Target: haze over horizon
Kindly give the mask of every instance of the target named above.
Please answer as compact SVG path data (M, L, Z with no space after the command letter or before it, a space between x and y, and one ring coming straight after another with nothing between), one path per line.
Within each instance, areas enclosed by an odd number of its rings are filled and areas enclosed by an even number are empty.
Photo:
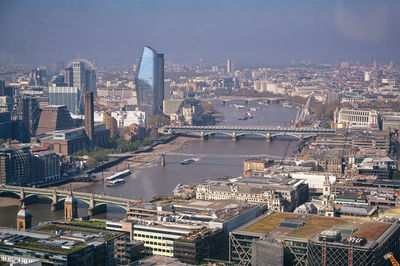
M309 59L321 62L326 61L355 60L365 61L378 60L400 60L400 36L397 31L400 26L400 2L392 0L386 1L359 0L347 1L302 0L268 1L259 0L251 1L213 0L195 1L169 0L129 1L110 1L101 0L81 1L77 0L65 1L37 0L38 1L6 0L0 2L0 63L6 62L41 64L59 60L68 61L80 55L91 60L95 57L98 64L132 64L139 58L143 46L149 45L160 53L165 53L165 60L183 63L197 63L201 57L205 63L222 63L228 58L233 58L240 64L258 64L268 62L272 63Z

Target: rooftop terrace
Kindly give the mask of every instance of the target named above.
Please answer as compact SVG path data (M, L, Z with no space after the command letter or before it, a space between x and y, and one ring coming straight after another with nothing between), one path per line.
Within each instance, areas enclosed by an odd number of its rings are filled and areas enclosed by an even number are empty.
M240 231L258 234L265 234L269 233L276 236L285 236L303 238L307 239L325 230L328 230L339 226L356 228L357 230L348 236L363 237L370 241L375 241L387 231L391 227L391 223L378 222L352 219L347 219L332 217L326 217L314 215L299 215L291 213L286 213L276 212L272 214L256 220L253 222L242 227ZM296 228L291 228L280 226L280 224L287 220L292 220L304 222L304 224Z

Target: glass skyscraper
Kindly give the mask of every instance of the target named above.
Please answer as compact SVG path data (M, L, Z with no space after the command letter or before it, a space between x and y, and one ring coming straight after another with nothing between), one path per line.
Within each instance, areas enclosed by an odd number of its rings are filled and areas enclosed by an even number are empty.
M162 106L164 98L164 58L163 54L159 54L153 49L147 46L143 50L140 60L138 69L136 73L136 85L138 104L140 110L145 112L149 116L155 115L162 114Z

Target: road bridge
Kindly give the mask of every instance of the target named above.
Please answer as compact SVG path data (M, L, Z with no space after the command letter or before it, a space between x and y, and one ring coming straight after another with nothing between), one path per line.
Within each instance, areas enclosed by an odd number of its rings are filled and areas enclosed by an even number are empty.
M271 141L273 137L280 136L291 136L300 139L312 137L316 136L320 134L334 134L337 132L333 129L317 128L308 128L276 127L245 126L176 126L168 125L159 129L159 133L164 134L173 134L178 133L198 135L203 140L207 138L208 136L216 134L221 134L231 136L233 141L236 141L240 136L251 135L257 135L262 136L266 138L267 142Z
M218 100L223 102L224 103L228 103L232 101L243 101L247 104L252 101L260 101L268 103L278 103L285 100L285 98L281 97L257 97L229 96L215 96L217 97L207 98L202 98L202 100L208 100L206 101L214 100Z
M154 152L150 153L139 153L135 154L129 153L113 154L109 154L108 157L115 158L122 158L120 157L127 158L135 157L156 156L160 156L163 161L163 157L168 156L175 156L190 157L205 158L203 157L210 158L226 158L230 159L241 158L260 158L260 157L272 160L279 162L285 159L284 156L271 155L267 154L207 154L191 153L169 152ZM164 160L164 164L165 166L165 162Z
M28 201L32 198L36 198L39 196L47 198L51 201L51 211L54 211L58 209L62 209L65 200L71 191L51 189L24 187L0 185L0 197L9 197L18 199L22 202ZM130 205L137 203L138 201L131 199L127 199L110 196L102 195L80 192L74 192L73 195L77 200L86 204L89 205L88 214L90 216L107 211L106 210L106 205L111 205L119 207L126 211Z

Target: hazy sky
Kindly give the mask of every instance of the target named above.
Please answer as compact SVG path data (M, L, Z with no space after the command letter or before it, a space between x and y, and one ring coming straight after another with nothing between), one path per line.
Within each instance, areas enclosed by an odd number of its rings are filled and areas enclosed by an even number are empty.
M95 58L99 64L120 63L133 63L139 57L143 46L148 45L165 55L165 59L173 62L192 63L204 58L204 63L219 63L230 57L243 64L252 64L307 59L324 61L357 60L400 60L400 1L396 0L387 1L369 0L347 1L319 0L142 0L107 1L103 0L67 0L63 1L51 0L0 0L0 62L14 61L20 63L30 63L39 64L58 60L67 61L79 55L89 59Z

